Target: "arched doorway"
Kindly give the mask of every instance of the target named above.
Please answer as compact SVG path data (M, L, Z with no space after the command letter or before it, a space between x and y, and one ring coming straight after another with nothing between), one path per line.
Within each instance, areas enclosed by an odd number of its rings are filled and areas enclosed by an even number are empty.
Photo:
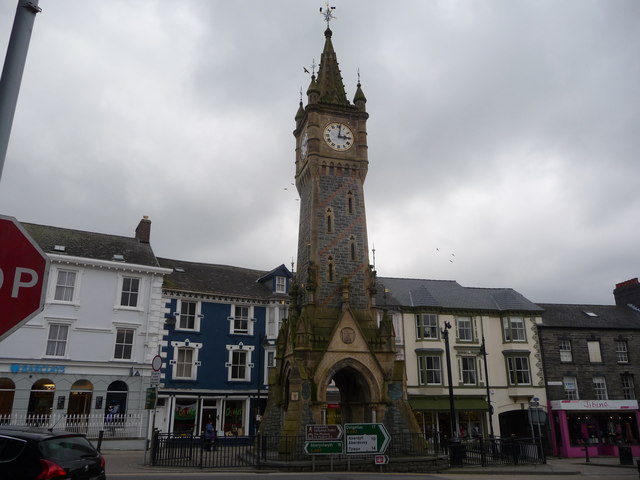
M93 386L91 382L85 379L75 381L71 388L67 411L67 429L71 431L80 432L86 432L88 423L88 417L91 409L91 405Z
M92 383L85 379L75 381L71 387L70 396L68 404L67 414L68 416L79 415L86 415L90 414L93 387Z
M109 413L121 415L126 413L127 409L128 385L123 381L118 380L113 382L108 386L105 407L105 415L109 414Z
M10 420L15 392L15 384L10 378L0 378L0 425L5 424L9 424Z
M55 384L49 379L40 379L33 384L30 395L27 414L28 423L32 424L41 425L48 424L50 415L51 415L53 406L55 390Z
M345 359L337 364L326 373L326 378L321 387L320 398L325 402L327 410L324 419L326 423L371 423L377 421L375 411L378 401L374 389L375 381L370 371L362 364L352 359Z

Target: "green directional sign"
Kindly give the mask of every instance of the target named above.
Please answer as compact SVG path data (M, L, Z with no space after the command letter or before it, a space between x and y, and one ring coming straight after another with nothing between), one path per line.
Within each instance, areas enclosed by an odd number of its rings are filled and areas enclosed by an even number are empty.
M306 454L313 455L343 454L343 441L307 441L304 446L304 450Z
M346 454L380 454L385 452L387 448L391 438L384 424L374 423L368 424L344 424L344 431L346 450Z

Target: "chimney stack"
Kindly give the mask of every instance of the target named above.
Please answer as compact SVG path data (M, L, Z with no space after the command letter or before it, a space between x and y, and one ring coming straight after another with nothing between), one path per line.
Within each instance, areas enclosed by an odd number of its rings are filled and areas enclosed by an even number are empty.
M625 306L632 304L640 309L640 283L637 278L634 278L617 284L613 292L616 305L621 306Z
M143 217L136 228L135 233L135 238L142 243L150 243L150 239L151 223L148 216L143 216Z

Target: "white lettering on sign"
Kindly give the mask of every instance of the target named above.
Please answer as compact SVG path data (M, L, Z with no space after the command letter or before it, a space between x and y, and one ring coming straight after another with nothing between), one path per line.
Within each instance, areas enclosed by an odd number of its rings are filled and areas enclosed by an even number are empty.
M19 288L28 288L32 287L37 284L38 280L38 275L36 271L32 269L20 267L17 267L15 273L11 298L17 298L19 293ZM22 280L23 274L29 275L29 280L24 282Z
M352 453L356 453L377 452L377 435L352 435L347 437L347 450Z

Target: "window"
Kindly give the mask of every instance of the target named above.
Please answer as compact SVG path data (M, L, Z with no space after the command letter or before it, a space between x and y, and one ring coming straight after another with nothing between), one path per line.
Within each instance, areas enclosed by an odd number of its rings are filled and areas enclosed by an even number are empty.
M605 377L601 376L594 376L593 379L593 386L595 398L598 400L607 400L608 396Z
M286 278L281 276L277 276L275 277L276 285L276 290L275 288L276 293L286 293Z
M194 349L187 347L182 347L177 349L176 373L175 378L192 378L193 374L194 354Z
M116 359L132 359L132 354L133 342L135 330L127 328L118 328L116 331L116 337L114 357Z
M529 368L529 361L528 357L522 356L512 356L507 358L507 364L509 379L509 383L512 385L531 385L531 378Z
M350 238L350 260L352 261L356 261L356 250L355 237L352 235Z
M231 380L245 380L247 373L247 364L248 352L243 350L237 350L232 352L231 369Z
M195 380L197 377L197 368L202 364L198 360L199 351L202 347L202 343L191 342L188 338L183 341L172 341L170 344L173 349L173 358L168 361L172 368L172 378L179 380Z
M329 255L328 259L327 274L327 279L330 283L334 281L334 277L335 271L334 273L333 257Z
M354 212L354 197L352 192L350 190L347 194L347 200L348 212L349 214L353 214Z
M438 355L418 355L418 365L419 385L438 385L442 384L441 363L441 357Z
M241 306L237 305L233 307L234 317L230 317L231 323L231 333L236 334L250 334L250 328L251 324L250 319L250 306Z
M460 375L460 379L464 385L474 385L477 383L476 368L476 357L460 357L459 361Z
M632 400L636 398L635 393L635 388L634 384L633 375L629 374L622 374L621 377L623 396L624 399L628 400Z
M122 285L120 305L127 307L138 307L138 300L140 285L140 278L130 277L122 277Z
M49 330L48 341L47 339L46 355L49 356L64 357L65 355L69 326L61 324L51 324Z
M76 279L77 272L66 270L58 270L54 298L56 301L67 302L73 302Z
M600 346L600 341L588 341L587 343L589 355L589 361L592 363L601 363L602 361Z
M180 300L178 307L179 314L178 317L177 328L183 330L187 330L200 331L200 319L203 315L200 315L200 303L195 301L190 301Z
M628 353L627 342L623 340L620 340L615 342L617 362L620 363L629 363Z
M456 319L457 331L456 329L457 336L459 341L464 342L469 342L473 341L475 337L474 332L474 323L472 317L457 317Z
M578 400L579 398L576 377L564 377L563 382L565 393L565 398L569 400Z
M565 339L559 341L560 361L563 362L572 362L572 350L571 341Z
M237 345L226 345L229 352L229 360L225 365L228 370L228 381L246 381L250 380L251 369L255 366L251 362L251 354L254 349L254 346L244 346L241 342Z
M435 314L416 314L416 339L438 339L438 316Z
M326 217L325 215L326 221L326 233L333 233L333 212L331 208L330 207L326 209Z
M526 341L525 323L523 317L509 317L502 319L503 323L503 329L504 341L509 342L515 342Z

